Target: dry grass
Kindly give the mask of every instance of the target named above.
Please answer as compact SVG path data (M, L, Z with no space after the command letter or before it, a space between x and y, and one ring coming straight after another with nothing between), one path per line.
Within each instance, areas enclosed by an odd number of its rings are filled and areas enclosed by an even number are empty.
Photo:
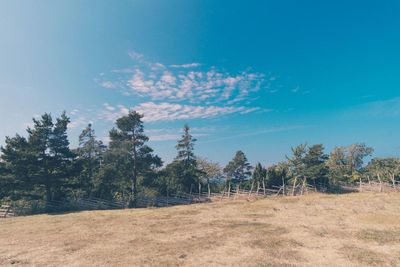
M244 200L154 209L92 211L55 215L42 215L4 219L0 220L0 265L73 266L100 266L104 265L125 266L312 266L400 266L400 194L355 193L344 195L327 195L317 194L305 196L248 201Z

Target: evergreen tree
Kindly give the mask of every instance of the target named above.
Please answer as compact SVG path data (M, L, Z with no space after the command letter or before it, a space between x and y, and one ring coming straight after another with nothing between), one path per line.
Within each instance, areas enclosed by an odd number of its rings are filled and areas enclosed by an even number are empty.
M88 124L88 125L82 132L79 137L79 147L74 151L78 156L77 164L78 164L80 168L80 172L75 183L76 191L82 192L83 196L91 196L93 192L94 187L93 182L103 159L103 154L106 148L102 141L96 139L95 132L92 128L92 124Z
M284 190L286 190L286 188L285 187L290 177L288 174L289 166L288 162L281 162L266 169L266 183L268 188L284 186ZM282 193L286 193L286 191L285 192Z
M262 186L264 190L264 194L265 193L266 185L266 169L263 167L262 167L261 163L257 163L252 175L251 184L251 190L252 190L254 185L258 186L257 187L257 193L260 188L260 186Z
M324 148L322 144L317 144L308 148L307 152L305 155L303 160L305 165L304 173L305 177L311 180L314 186L318 188L323 187L325 188L328 184L328 168L325 163L329 156L323 153Z
M183 185L183 189L187 191L188 187L190 194L193 190L193 187L196 183L198 186L198 193L200 193L201 189L200 177L201 173L197 167L197 163L196 158L194 154L194 144L197 140L189 133L190 127L186 124L184 127L184 133L176 146L177 151L177 155L174 161L176 161L169 167L175 169L171 172L173 172L175 176L175 181ZM180 170L180 174L176 171Z
M108 152L108 163L114 165L122 175L122 185L128 185L129 189L129 207L136 207L138 177L139 175L144 176L150 172L155 168L162 166L161 160L159 157L152 154L153 150L145 144L148 140L148 138L144 133L143 123L142 120L143 116L135 111L131 111L128 115L117 119L116 124L118 129L113 128L110 132L110 149ZM125 169L129 173L124 173Z
M26 138L17 134L14 138L6 137L5 146L1 148L1 164L3 177L2 182L2 190L5 198L17 200L16 199L26 198L28 199L35 198L39 198L42 196L34 191L35 184L32 178L33 174L33 165L35 161L34 155L30 150L30 148Z
M303 183L303 188L306 183L305 168L305 166L304 157L306 153L307 143L298 145L296 148L291 148L293 154L292 158L286 157L289 161L289 169L292 176L293 177L292 182L293 186L292 193L293 196L295 194L295 190L298 181L302 181Z
M68 179L72 173L72 161L75 155L69 150L69 142L67 136L67 126L70 121L64 112L61 117L56 119L56 123L54 123L50 114L46 113L42 115L41 120L33 119L34 127L27 129L28 135L28 140L18 135L15 138L6 138L6 146L1 148L2 152L2 158L12 171L15 183L31 195L35 192L39 193L44 190L44 196L47 202L64 196L64 188L68 186Z
M227 175L228 191L230 192L231 185L236 186L243 187L245 186L249 176L251 175L251 170L252 168L249 163L244 153L241 150L237 151L234 157L227 165L224 169L224 173Z

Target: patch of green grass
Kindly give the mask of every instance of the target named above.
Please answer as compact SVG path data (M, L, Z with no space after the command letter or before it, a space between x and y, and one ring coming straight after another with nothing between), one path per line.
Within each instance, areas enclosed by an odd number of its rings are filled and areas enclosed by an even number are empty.
M364 265L377 266L383 266L385 259L385 255L380 253L375 252L371 250L361 248L354 246L348 246L346 245L340 249L341 254L345 255L350 261L359 263Z
M378 243L382 245L384 244L393 243L400 243L400 231L398 230L380 230L368 229L366 230L362 230L356 233L356 237L361 240L368 241L373 241Z
M258 222L234 222L236 223L232 223L227 226L228 228L232 228L232 229L245 227L252 228L267 228L271 226L271 224Z

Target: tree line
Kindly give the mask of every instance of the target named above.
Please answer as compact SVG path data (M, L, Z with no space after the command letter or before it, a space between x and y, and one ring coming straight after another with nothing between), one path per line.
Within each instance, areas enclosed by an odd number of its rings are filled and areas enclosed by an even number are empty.
M116 120L114 128L109 131L110 142L107 147L97 138L91 124L86 127L79 136L79 146L70 150L67 129L70 119L64 111L55 121L49 113L43 114L40 119L33 119L33 126L27 128L27 138L18 134L13 137L6 137L5 145L1 147L0 162L0 201L39 200L48 202L69 197L96 197L110 200L117 199L125 201L129 207L136 207L136 198L141 195L161 195L166 196L179 193L187 193L194 194L204 192L208 193L225 191L230 192L234 189L260 190L289 184L294 192L295 188L311 185L318 189L331 190L341 185L352 184L363 181L398 184L400 175L400 160L396 158L375 158L366 163L364 161L372 155L373 149L364 143L358 143L345 147L337 146L329 154L325 154L323 144L309 145L305 143L291 149L291 155L285 156L287 160L266 168L261 163L251 166L243 152L238 150L232 159L224 168L217 162L213 162L195 155L194 150L196 139L191 135L189 125L184 126L183 133L176 146L177 154L173 161L165 166L162 161L147 144L149 138L144 134L143 116L132 110L129 114Z

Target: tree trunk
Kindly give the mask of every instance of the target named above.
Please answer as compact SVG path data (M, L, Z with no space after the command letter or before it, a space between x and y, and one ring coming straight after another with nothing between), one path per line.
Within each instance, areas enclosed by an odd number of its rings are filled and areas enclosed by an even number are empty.
M208 193L208 197L210 197L210 185L208 177L207 179L207 183Z
M228 199L230 197L231 185L229 181L228 190Z
M260 188L260 183L258 180L257 185L257 195L258 195Z
M266 194L265 181L265 179L263 179L263 189L264 193L263 191L264 197Z
M380 185L380 192L382 192L382 181L380 177L380 173L378 171L377 175Z
M295 191L297 179L297 176L295 176L294 184L292 190L292 196L296 195L295 194Z
M193 184L191 184L190 190L189 203L193 202L192 201L192 190Z
M395 182L395 175L393 174L391 174L392 184L393 182L393 188L396 189Z
M286 194L284 177L282 175L282 178L283 192L284 197Z
M306 182L306 178L303 178L302 188L301 191L301 195L303 195L305 187Z
M167 193L167 208L169 204L169 194L168 185L166 189Z
M362 192L362 182L361 177L360 175L359 184L360 182L359 187L359 191Z
M134 157L133 160L134 160L133 165L133 176L131 182L131 197L129 205L130 208L136 208L137 206L137 185L136 187L137 181L137 154L136 147L134 144L133 149L134 154L133 157ZM135 133L133 136L133 140L135 140Z
M254 181L253 180L249 194L249 199L251 197L252 191L254 185Z
M199 190L198 195L200 201L201 193L201 184L199 181L198 187L199 185Z

